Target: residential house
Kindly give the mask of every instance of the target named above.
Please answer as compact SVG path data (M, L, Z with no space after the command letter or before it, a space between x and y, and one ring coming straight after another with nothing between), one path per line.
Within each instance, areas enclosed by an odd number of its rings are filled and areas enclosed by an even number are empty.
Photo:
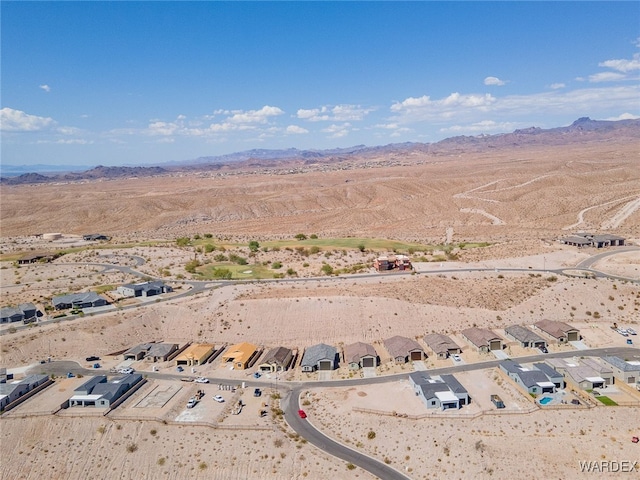
M153 343L149 348L146 353L145 358L153 361L154 362L168 361L168 360L179 348L179 344L173 343Z
M188 347L175 358L176 365L179 366L183 365L188 366L195 366L204 364L213 353L215 348L214 344L193 344Z
M147 297L159 295L165 293L173 292L172 288L161 281L149 281L151 282L146 282L134 284L127 284L117 287L116 292L124 297Z
M74 308L84 308L104 306L108 304L107 300L100 296L94 292L86 292L84 293L77 293L53 297L52 302L56 310L60 310Z
M606 379L600 376L599 373L590 366L583 363L580 360L574 359L550 358L545 362L560 373L564 375L566 383L571 385L575 388L586 390L590 390L598 388L603 388L606 384Z
M361 342L357 342L345 346L343 352L344 359L351 370L355 370L366 367L374 367L378 365L377 357L377 353L372 345Z
M448 336L436 333L434 333L425 335L424 340L426 344L436 355L438 359L445 359L454 354L458 354L462 353L462 349Z
M563 322L544 319L535 323L534 327L555 340L559 343L566 343L570 341L579 341L581 337L580 336L579 330Z
M543 372L550 382L554 383L556 389L561 389L565 388L565 384L564 375L554 369L545 363L534 363L533 366L534 368Z
M293 353L291 349L282 346L270 349L258 367L260 371L274 373L281 371L286 371L289 367L293 358Z
M312 372L316 370L334 370L337 366L337 350L335 347L324 344L320 344L314 345L305 349L300 365L303 372Z
M31 254L27 254L16 261L20 265L36 263L41 262L49 262L57 258L58 254L40 253L35 253Z
M506 336L518 342L522 348L534 348L547 347L547 341L534 332L523 326L519 325L512 325L505 328L505 332Z
M83 235L83 240L88 241L107 241L111 239L109 236L101 234L85 234L87 235Z
M233 363L234 369L241 370L247 369L251 366L251 362L262 352L257 346L246 342L230 346L222 356L222 361L225 363Z
M115 377L108 381L106 376L102 375L91 378L79 387L74 390L74 394L69 400L69 406L94 406L100 408L110 407L128 391L144 379L141 374L134 373Z
M461 333L464 338L475 348L482 353L488 353L493 350L503 350L503 343L501 338L491 330L474 327L463 330Z
M399 255L382 256L378 257L374 262L374 268L378 271L387 271L396 269L400 271L411 270L412 266L409 257L405 255Z
M555 384L540 370L523 367L510 359L500 362L499 366L502 371L520 387L530 394L554 393L557 390Z
M25 395L49 380L49 376L40 374L38 375L30 375L21 380L16 381L9 383L0 383L0 410L4 410L8 405L18 400Z
M401 364L410 361L418 361L426 358L424 351L420 345L415 340L401 336L394 336L383 341L383 345L389 353L394 361Z
M444 375L432 377L423 371L417 371L409 374L409 380L417 396L419 396L428 409L441 408L442 410L454 408L458 409L463 405L468 404L470 400L467 390L458 382L453 375Z
M602 359L611 367L614 377L620 381L629 384L640 384L640 361L627 361L619 357L611 356L607 356Z
M11 323L21 321L25 323L36 322L39 312L33 303L24 303L14 307L3 307L0 311L0 323Z
M579 232L571 236L560 239L560 242L566 244L579 247L592 246L590 247L601 248L612 246L624 246L626 238L610 234L601 234L601 235L583 232Z

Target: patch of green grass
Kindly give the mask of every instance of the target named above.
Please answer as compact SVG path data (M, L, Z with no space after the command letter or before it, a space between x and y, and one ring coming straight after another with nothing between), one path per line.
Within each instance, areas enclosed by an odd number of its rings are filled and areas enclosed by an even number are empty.
M239 265L227 262L222 263L216 263L208 264L198 268L197 271L201 276L198 280L212 280L216 278L213 272L217 268L222 268L231 271L232 275L232 279L260 279L273 278L273 271L270 269L262 265Z
M284 248L288 247L293 248L301 246L315 246L325 250L340 249L345 249L360 250L363 245L365 249L371 250L398 251L406 251L411 248L417 251L433 250L434 246L415 243L409 243L393 240L349 237L351 238L322 238L301 240L299 241L294 239L263 242L262 245L271 248L275 247Z
M605 405L608 406L617 406L618 404L607 396L597 396L596 398Z

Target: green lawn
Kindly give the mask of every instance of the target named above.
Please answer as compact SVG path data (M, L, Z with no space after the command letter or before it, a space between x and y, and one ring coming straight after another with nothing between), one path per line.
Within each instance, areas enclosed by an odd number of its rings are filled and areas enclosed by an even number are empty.
M201 275L200 279L212 280L219 279L215 276L214 271L216 268L227 269L232 273L232 279L261 279L274 278L274 273L283 273L287 270L282 269L274 270L262 265L239 265L225 262L225 263L208 264L197 268L197 272Z
M607 396L596 396L597 399L605 405L610 406L617 406L618 404Z

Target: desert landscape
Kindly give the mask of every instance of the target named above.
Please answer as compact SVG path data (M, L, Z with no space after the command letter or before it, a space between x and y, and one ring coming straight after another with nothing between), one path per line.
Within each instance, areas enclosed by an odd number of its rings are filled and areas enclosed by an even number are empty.
M249 406L241 415L231 415L209 399L219 392L217 384L205 385L205 403L189 413L183 406L196 387L178 382L173 362L135 362L147 383L116 409L107 413L59 407L83 379L57 377L53 385L0 417L7 461L0 468L2 478L374 478L368 471L321 451L289 427L283 415L292 386L304 385L301 397L310 424L338 442L388 464L410 479L540 477L539 465L566 478L579 478L581 460L638 460L637 445L630 443L640 397L632 392L615 408L585 401L585 408L543 409L501 376L495 367L455 374L479 398L458 411L428 413L405 379L415 366L395 364L383 348L383 340L398 334L414 339L428 352L424 370L451 367L451 359L437 359L422 340L426 333L444 333L461 345L465 365L495 360L493 354L473 351L460 332L475 325L503 334L506 325L530 325L544 319L566 322L579 329L586 349L628 347L627 340L609 327L614 323L640 329L640 220L640 162L636 141L614 140L559 147L538 145L361 158L323 165L245 168L132 178L0 186L2 234L1 298L3 307L31 301L45 314L40 321L23 326L2 325L0 365L19 378L29 373L50 373L48 364L71 361L86 369L85 356L100 356L103 369L121 365L121 351L143 342L207 342L218 345L251 342L266 350L283 344L300 352L317 342L341 347L354 342L370 342L380 354L377 377L390 376L389 383L313 387L319 376L296 368L261 380L269 416L259 419L254 413L260 406L247 386L235 395ZM114 307L61 317L50 306L54 295L92 290L109 297ZM157 278L173 286L173 292L145 303L114 296L117 285ZM558 240L580 230L624 236L626 247L582 248L561 244ZM217 361L179 375L199 375L236 385L254 380L250 371L230 370ZM406 274L376 273L373 260L384 255L408 254L414 269ZM138 404L169 385L179 385L161 408L143 410ZM498 387L510 407L499 415L483 396ZM363 378L344 363L328 376L334 382ZM41 252L61 254L51 261L18 265L19 258ZM505 354L515 358L533 354L515 342L507 342ZM550 354L573 352L573 346L549 343ZM589 266L598 276L578 266L603 251L609 253ZM230 278L210 277L211 268L230 268ZM84 241L88 232L109 235L109 241ZM60 239L44 240L45 232L62 232ZM245 259L236 270L231 258Z

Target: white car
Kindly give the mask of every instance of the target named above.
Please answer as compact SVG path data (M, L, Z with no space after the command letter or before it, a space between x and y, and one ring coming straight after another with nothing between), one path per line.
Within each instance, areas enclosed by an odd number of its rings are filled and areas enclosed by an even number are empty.
M209 379L204 377L199 377L194 380L195 383L209 383Z
M134 369L130 367L125 367L127 368L122 368L118 370L118 373L123 374L132 374L136 371Z
M627 330L628 334L635 335L637 335L637 333L634 329L630 328L625 329Z
M452 357L455 362L460 362L461 360L461 359L460 355L456 354L453 354Z
M190 398L186 406L188 407L186 408L193 408L198 403L196 398L192 397L193 398Z
M223 403L225 401L223 397L221 395L217 395L213 397L213 401L214 400L219 403Z

